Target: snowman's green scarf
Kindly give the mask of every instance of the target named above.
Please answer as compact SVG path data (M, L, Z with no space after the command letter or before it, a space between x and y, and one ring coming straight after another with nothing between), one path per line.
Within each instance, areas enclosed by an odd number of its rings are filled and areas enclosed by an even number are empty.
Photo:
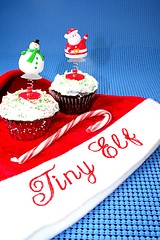
M36 54L38 54L41 58L43 62L44 60L44 55L40 54L40 50L36 49L28 49L27 52L31 52L32 53L28 59L27 58L27 62L32 63L35 58ZM25 55L26 53L26 51L24 51L20 54Z

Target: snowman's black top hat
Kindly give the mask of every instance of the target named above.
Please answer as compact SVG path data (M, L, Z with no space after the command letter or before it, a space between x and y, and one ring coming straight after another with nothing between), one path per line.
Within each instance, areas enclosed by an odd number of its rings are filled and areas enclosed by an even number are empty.
M40 40L36 39L32 42L38 43L36 44L39 44Z

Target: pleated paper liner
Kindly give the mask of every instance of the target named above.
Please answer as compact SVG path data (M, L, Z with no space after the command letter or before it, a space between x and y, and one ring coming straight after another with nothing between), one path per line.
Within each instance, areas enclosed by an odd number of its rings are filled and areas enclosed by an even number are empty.
M68 114L81 114L88 111L91 107L93 102L93 99L96 93L96 91L93 92L88 94L80 95L73 96L63 95L60 93L54 90L50 90L50 92L55 99L59 104L60 111L63 113Z
M54 117L54 116L51 117L42 119L38 119L33 121L19 121L4 119L8 128L10 134L15 140L28 141L34 140L43 136L46 134L49 128Z

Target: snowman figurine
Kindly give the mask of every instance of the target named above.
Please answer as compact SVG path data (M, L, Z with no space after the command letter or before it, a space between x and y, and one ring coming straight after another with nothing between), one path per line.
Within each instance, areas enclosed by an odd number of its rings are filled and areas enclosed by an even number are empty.
M74 28L70 28L66 33L64 36L68 41L66 44L65 49L65 55L68 59L69 58L70 63L71 62L79 62L84 61L84 57L88 56L87 55L87 52L86 41L88 37L88 34L85 34L83 38L81 40L81 37L78 32L78 30Z
M44 65L44 55L40 54L40 46L39 41L40 40L36 39L30 43L29 48L27 51L23 51L19 59L19 67L22 72L24 72L24 74L20 77L31 80L36 80L42 78L39 74L39 73L43 71Z

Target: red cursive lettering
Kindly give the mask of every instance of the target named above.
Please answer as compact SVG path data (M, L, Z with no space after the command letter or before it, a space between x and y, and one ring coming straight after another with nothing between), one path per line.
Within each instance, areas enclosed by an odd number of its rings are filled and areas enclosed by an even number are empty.
M125 141L125 146L121 146L121 144L118 137L116 136L118 135L112 134L111 139L112 137L113 142L115 143L117 147L121 149L125 149L128 145L128 143L129 142Z
M89 144L88 149L94 152L102 151L102 154L107 158L115 158L117 156L118 152L118 151L115 147L111 146L109 146L109 145L105 143L105 139L106 138L102 137L101 138L100 137L96 143L96 141ZM96 145L98 145L98 149L97 150Z
M133 137L130 137L127 129L125 127L124 129L123 127L122 132L125 138L126 139L130 141L134 144L138 146L142 146L144 144L142 142L137 139L136 140L136 136L133 132Z
M94 165L90 165L92 166L92 169L90 169L88 165L84 162L83 162L86 167L88 171L89 172L85 172L81 167L77 165L77 166L81 172L87 175L88 175L88 182L90 182L92 184L96 183L96 178L94 174Z
M29 184L30 189L35 193L36 193L33 197L32 199L34 203L38 206L44 206L48 204L55 196L55 192L57 191L57 187L61 190L66 190L68 186L68 184L72 185L75 181L76 180L80 180L84 175L88 175L87 181L92 184L96 183L96 177L94 173L94 166L92 163L91 167L84 161L83 160L83 165L79 166L80 165L77 165L75 170L69 170L61 175L61 177L58 177L53 174L54 168L55 170L55 165L50 169L46 171L40 175L32 179ZM77 174L76 170L78 170Z
M40 175L32 179L29 184L30 188L33 192L37 192L37 194L33 197L33 201L36 205L40 206L44 206L50 202L50 201L54 196L54 189L51 182L49 175L49 171L50 172L55 168L55 164L52 168L46 171ZM44 193L46 192L49 193L49 194ZM43 192L44 190L45 192Z
M118 149L122 149L122 150L127 148L128 146L128 141L129 141L134 144L138 146L142 146L144 144L139 140L137 139L135 134L133 132L132 137L131 137L126 128L122 128L122 134L125 140L126 141L122 143L122 139L121 142L116 134L112 134L111 137L111 139L116 146L110 146L107 142L106 144L106 140L104 137L100 137L97 141L92 142L88 145L88 149L92 151L93 152L97 152L101 151L103 156L107 158L115 158L118 154Z

